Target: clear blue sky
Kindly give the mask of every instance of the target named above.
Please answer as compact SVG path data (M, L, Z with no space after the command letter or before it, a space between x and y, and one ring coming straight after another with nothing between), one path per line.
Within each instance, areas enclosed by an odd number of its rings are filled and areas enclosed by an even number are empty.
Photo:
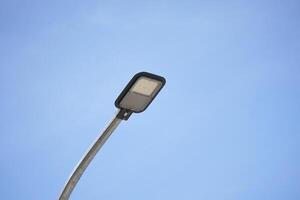
M0 192L2 200L51 200L57 198L69 174L87 149L115 113L114 100L132 76L139 71L147 71L164 76L167 80L166 86L146 111L132 116L130 120L122 123L89 167L72 194L71 200L91 199L120 200L157 200L166 199L175 200L192 199L215 200L223 199L228 200L300 200L300 192L300 4L298 0L275 1L219 1L215 0L199 1L63 1L55 0L49 1L0 1Z

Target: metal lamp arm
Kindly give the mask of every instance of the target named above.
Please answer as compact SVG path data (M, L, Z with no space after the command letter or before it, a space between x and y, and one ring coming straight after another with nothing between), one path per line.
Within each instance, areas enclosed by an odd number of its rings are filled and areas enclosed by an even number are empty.
M59 200L68 200L73 190L84 172L97 153L117 127L122 120L119 116L121 111L118 112L118 113L112 120L104 130L102 133L92 145L84 156L79 163L78 163L73 172L67 181L63 190L60 195Z

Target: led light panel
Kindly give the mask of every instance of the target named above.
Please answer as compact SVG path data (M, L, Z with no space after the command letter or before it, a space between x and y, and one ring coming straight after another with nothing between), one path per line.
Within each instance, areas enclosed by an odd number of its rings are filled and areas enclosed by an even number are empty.
M141 77L136 81L131 90L133 92L135 92L143 95L150 96L152 95L155 90L161 83L158 81L151 79L150 79L146 77Z

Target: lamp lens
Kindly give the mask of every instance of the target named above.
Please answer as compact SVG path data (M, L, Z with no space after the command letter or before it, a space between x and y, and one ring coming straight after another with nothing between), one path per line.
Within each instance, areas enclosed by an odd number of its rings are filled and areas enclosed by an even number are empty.
M133 92L147 96L152 96L152 95L157 87L161 84L160 82L146 77L140 77L135 83L132 88L131 91Z

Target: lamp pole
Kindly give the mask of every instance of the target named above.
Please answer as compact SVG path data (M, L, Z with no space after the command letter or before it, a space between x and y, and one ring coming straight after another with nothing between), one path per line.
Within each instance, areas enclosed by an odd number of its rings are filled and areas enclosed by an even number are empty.
M59 198L59 200L68 200L71 194L77 183L86 169L97 153L107 140L120 123L122 119L117 118L117 114L111 121L92 145L90 148L75 168L73 172L66 183L64 188Z
M117 113L108 125L92 145L87 152L83 157L75 168L71 175L67 181L60 195L59 200L68 200L73 190L84 172L90 163L107 140L123 119L124 120L128 120L128 119L132 113L138 113L142 112L146 109L162 88L165 83L165 78L146 72L142 72L135 75L127 85L121 93L115 102L115 104L118 109Z

